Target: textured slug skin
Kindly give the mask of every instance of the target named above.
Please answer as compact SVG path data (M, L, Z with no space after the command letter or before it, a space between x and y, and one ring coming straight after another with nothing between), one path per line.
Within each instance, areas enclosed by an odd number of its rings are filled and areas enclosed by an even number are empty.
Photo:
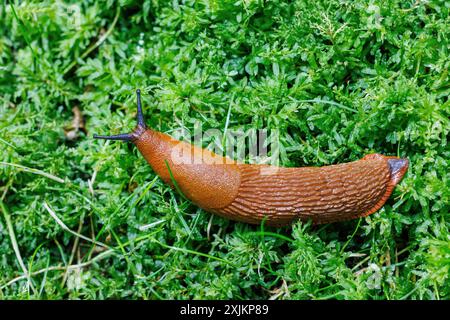
M157 174L167 183L173 186L173 179L184 195L197 205L205 210L233 220L257 224L266 218L266 225L283 226L297 219L307 220L311 219L316 224L347 220L369 215L380 209L391 194L394 187L402 178L408 167L408 160L371 153L360 160L348 163L321 167L286 168L264 165L241 164L224 157L219 156L210 151L176 140L165 134L147 129L134 142L141 153Z

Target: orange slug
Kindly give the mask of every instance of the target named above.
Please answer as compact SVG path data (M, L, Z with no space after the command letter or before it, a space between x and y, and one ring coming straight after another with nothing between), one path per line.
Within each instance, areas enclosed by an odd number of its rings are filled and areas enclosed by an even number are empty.
M206 211L237 221L259 224L265 219L266 224L272 226L284 226L298 219L309 220L316 224L348 220L369 215L381 208L390 196L395 186L402 178L408 167L408 160L396 157L377 154L370 154L357 161L329 166L290 168L256 164L243 164L188 143L174 139L168 135L147 128L144 121L139 90L137 90L137 125L133 133L108 136L94 135L94 138L129 141L134 143L146 160L163 181L176 188L195 204Z

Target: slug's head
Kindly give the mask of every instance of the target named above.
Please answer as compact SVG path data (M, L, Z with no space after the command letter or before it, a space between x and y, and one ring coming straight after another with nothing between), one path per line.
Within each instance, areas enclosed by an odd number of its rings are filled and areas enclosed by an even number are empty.
M138 139L147 128L144 118L142 109L140 93L140 92L139 88L136 92L137 96L137 125L134 130L130 133L114 135L110 136L94 135L93 137L97 139L116 140L128 141L132 142Z

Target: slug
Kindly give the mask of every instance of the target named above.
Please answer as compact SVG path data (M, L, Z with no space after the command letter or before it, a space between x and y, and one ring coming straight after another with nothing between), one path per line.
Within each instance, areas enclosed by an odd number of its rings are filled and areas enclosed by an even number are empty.
M132 133L109 136L93 135L98 139L119 140L133 142L149 164L164 182L175 188L195 204L206 211L237 221L255 224L260 224L264 219L267 226L284 226L298 219L311 220L315 224L337 222L367 216L381 208L405 173L408 167L408 160L396 157L377 154L369 154L357 161L329 166L292 168L257 164L243 164L188 143L177 140L163 133L147 128L143 115L139 90L137 90L137 125Z

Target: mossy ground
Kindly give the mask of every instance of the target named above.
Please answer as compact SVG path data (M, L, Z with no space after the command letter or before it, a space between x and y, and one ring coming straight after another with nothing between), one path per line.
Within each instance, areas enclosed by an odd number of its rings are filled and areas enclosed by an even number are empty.
M48 1L3 1L0 5L0 200L0 299L101 299L112 298L135 299L228 299L446 299L450 298L449 163L449 8L445 1L361 0L299 1L145 1L121 0L70 2ZM281 166L316 166L353 161L373 152L408 157L411 167L384 207L369 217L354 221L316 226L299 222L281 229L252 226L214 217L188 202L159 180L132 145L92 140L92 133L113 134L129 131L135 125L135 89L142 88L148 125L166 133L183 126L191 130L196 120L205 128L225 129L229 110L229 127L278 129L281 140ZM74 118L74 108L80 111L85 123ZM63 229L64 225L79 235Z

